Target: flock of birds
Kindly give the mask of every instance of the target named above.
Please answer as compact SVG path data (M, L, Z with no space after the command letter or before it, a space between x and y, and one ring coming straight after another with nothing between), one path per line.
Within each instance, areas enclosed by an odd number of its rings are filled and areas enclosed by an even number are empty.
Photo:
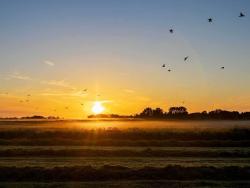
M19 103L27 103L31 102L31 94L27 94L24 99L20 100L19 99ZM86 94L88 91L88 89L84 89L80 92L83 94ZM64 108L65 110L69 110L70 108L70 106L65 106ZM9 95L9 92L2 92L4 93L0 93L1 94L5 95ZM80 104L83 108L84 104L84 103L80 103ZM53 109L53 112L57 112L57 109ZM36 107L34 108L37 110L40 108ZM100 97L100 94L98 94L97 97Z
M239 13L241 14L237 17L241 18L247 16L242 12ZM211 17L206 20L210 23L214 22L213 21L213 17L212 19ZM174 33L174 29L170 28L172 29L169 29L169 31L172 35ZM184 58L184 62L186 62L189 58L189 56L185 56ZM164 64L163 63L162 68L166 68L166 64ZM222 66L219 68L223 70L226 68L223 66ZM170 72L172 71L169 67L167 71Z

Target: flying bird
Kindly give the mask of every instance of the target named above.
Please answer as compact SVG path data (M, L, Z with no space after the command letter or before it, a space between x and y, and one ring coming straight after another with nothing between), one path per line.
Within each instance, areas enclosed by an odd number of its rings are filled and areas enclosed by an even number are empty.
M170 29L169 32L172 33L175 31L172 29Z
M226 67L222 66L221 69L224 69Z
M168 69L168 72L171 72L171 69Z
M186 56L184 59L185 62L189 57L190 56Z
M165 63L164 65L163 63L162 67L166 67Z
M208 22L211 22L209 23L213 22L213 19L212 18L208 18Z
M87 89L84 89L83 92L87 92Z
M239 17L245 17L245 13L244 15L241 11Z

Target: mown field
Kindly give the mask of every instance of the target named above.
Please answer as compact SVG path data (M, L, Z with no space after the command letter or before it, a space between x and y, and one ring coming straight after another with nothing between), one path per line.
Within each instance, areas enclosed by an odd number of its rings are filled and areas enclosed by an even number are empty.
M244 121L172 121L168 122L164 121L133 121L128 121L4 121L0 121L0 187L106 187L166 187L250 187L249 181L250 177L250 121Z

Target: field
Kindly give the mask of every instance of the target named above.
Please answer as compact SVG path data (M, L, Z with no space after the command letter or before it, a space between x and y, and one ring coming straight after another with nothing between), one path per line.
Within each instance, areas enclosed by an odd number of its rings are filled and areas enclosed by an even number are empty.
M108 187L156 187L250 187L250 169L250 121L158 121L126 120L82 121L0 121L0 186L7 187Z

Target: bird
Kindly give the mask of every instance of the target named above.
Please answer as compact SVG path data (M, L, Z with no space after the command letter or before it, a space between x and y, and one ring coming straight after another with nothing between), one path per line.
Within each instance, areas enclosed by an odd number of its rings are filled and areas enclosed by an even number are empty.
M82 104L81 102L81 106L84 106L83 102Z
M209 23L213 22L213 19L212 18L208 18L208 22L211 22Z
M184 56L184 61L186 61L189 57L190 56L186 56L185 58Z
M166 67L165 63L164 65L163 63L162 67Z
M64 108L67 110L70 108L67 106Z
M168 72L171 72L171 69L168 69Z
M28 94L27 93L27 97L30 97L32 95Z
M226 67L222 66L221 69L224 69Z
M87 89L84 89L83 92L87 92Z
M245 17L245 13L244 15L241 11L239 17Z
M172 33L175 31L172 29L170 29L169 32Z

